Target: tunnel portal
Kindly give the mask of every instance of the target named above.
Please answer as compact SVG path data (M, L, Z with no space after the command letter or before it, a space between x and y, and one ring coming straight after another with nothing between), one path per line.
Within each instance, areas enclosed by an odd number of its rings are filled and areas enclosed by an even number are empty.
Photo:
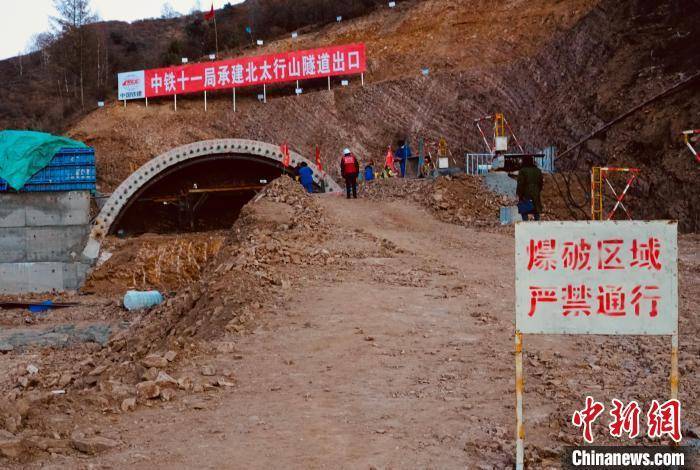
M314 186L321 191L335 193L340 191L339 185L329 176L308 160L291 150L288 166L283 165L283 156L278 145L256 141L237 139L221 139L198 142L175 148L151 160L129 176L110 196L93 223L90 237L92 241L84 254L90 257L97 253L99 242L105 235L118 233L135 234L147 232L166 233L181 231L207 230L230 227L238 216L242 207L264 186L282 174L291 174L297 165L304 161L314 172Z

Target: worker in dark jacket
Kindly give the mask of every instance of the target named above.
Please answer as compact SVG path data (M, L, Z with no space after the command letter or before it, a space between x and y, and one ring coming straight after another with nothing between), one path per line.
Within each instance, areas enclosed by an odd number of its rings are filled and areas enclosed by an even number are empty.
M308 193L313 193L313 170L308 166L306 162L301 162L298 172L301 184L306 189Z
M350 199L352 191L353 198L357 199L357 179L359 172L359 162L349 149L345 148L343 151L343 156L340 163L341 174L345 180L346 186L347 198Z
M518 174L516 191L519 201L518 208L524 222L529 220L529 214L533 214L534 220L539 221L542 210L541 195L543 184L543 175L541 171L535 164L532 156L525 156L523 159L523 165Z

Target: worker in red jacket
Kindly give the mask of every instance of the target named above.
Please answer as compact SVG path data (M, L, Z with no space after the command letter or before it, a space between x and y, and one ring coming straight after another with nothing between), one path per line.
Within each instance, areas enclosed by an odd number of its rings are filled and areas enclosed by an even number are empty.
M347 198L350 199L352 191L353 198L357 199L357 180L359 172L359 162L349 149L345 148L343 151L343 156L341 160L341 174L345 180L346 186Z

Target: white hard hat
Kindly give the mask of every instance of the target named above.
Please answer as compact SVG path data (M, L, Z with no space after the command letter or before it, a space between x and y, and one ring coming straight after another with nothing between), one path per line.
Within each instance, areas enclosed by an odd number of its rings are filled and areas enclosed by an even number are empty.
M351 152L349 148L345 148L343 151L344 156L345 155L349 155Z

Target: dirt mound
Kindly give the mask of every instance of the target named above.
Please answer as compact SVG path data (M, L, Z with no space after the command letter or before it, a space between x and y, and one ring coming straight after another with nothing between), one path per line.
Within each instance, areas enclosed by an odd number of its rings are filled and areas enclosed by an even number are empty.
M244 208L239 219L219 248L218 254L209 260L200 281L192 283L164 304L155 308L112 342L116 344L128 337L129 348L142 356L156 350L182 346L192 338L211 339L227 331L242 331L255 317L255 310L259 309L272 292L289 287L289 280L283 272L286 265L314 264L315 260L305 256L305 250L324 237L324 217L319 208L297 183L285 175L271 183Z
M91 413L122 413L144 404L153 405L155 399L170 401L174 396L229 386L236 380L232 372L216 373L198 365L195 359L210 341L224 336L245 334L262 313L277 310L295 278L313 266L335 262L332 254L317 247L329 232L328 223L321 209L299 184L285 176L274 181L245 207L238 222L227 233L182 235L178 238L148 235L134 240L108 240L108 247L116 252L91 278L92 289L116 293L134 281L136 286L166 285L177 292L162 304L149 310L128 313L122 329L111 336L105 348L93 343L62 350L43 348L40 355L31 356L39 372L33 372L25 361L10 365L6 381L0 383L4 397L0 402L0 455L26 460L34 454L57 448L66 453L71 447L84 453L93 444L103 449L118 445L118 436L97 436L93 427L77 435L74 430ZM54 415L73 416L56 423L47 418ZM117 267L123 263L125 269L120 274ZM51 391L61 389L60 395Z
M501 206L514 204L509 198L492 192L485 187L481 178L467 175L440 177L436 179L405 179L399 178L379 179L363 186L363 193L373 200L390 199L406 199L411 200L428 209L441 221L462 225L491 227L499 225L499 210Z
M218 255L225 238L225 232L208 232L204 233L169 235L159 235L147 234L136 238L124 239L110 237L103 241L102 254L110 257L90 274L82 290L86 292L99 292L103 295L122 295L128 289L172 291L199 280L203 270L211 259Z

